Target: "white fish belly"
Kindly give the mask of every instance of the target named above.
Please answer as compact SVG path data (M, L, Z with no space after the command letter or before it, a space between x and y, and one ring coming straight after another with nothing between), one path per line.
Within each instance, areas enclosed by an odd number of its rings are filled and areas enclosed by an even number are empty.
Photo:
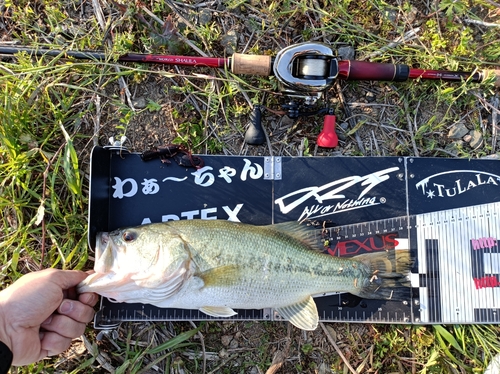
M257 277L243 281L240 285L222 286L214 286L204 287L201 279L194 277L187 281L178 292L156 306L186 309L198 309L209 306L218 307L228 307L238 309L251 309L276 308L288 306L304 300L310 295L336 291L347 292L355 288L352 281L345 282L345 279L320 279L311 275L311 279L299 277L301 279L265 279L265 277Z

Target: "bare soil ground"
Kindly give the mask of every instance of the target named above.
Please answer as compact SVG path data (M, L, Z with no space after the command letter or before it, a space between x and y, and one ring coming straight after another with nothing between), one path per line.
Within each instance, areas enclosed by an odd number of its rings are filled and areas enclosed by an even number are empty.
M435 83L337 82L328 93L324 103L334 108L337 116L340 145L335 149L321 148L314 144L322 125L322 117L314 116L292 120L276 113L285 99L275 89L275 81L264 82L257 77L229 78L224 71L204 68L149 66L135 72L123 74L123 82L114 81L96 89L85 98L95 109L81 119L78 130L85 136L76 142L85 169L92 145L107 145L111 139L126 135L125 148L138 152L179 141L197 153L237 155L330 156L448 156L476 157L494 155L500 144L496 135L498 96L487 96L475 85L458 93L456 103L446 98L439 101L426 92L444 89ZM81 342L76 340L70 351L54 360L55 372L69 372L78 368L83 372L115 373L133 372L134 365L139 363L144 373L347 373L353 371L369 373L417 373L425 363L416 361L415 352L407 349L411 340L423 331L406 326L394 327L360 324L332 323L313 332L303 332L286 323L246 322L205 322L190 346L175 350L165 358L158 354L140 354L141 350L153 347L193 328L191 323L131 323L120 326L114 334L103 335L97 340L97 332L90 329ZM227 2L213 0L205 2L166 2L169 8L156 2L119 5L111 1L81 1L76 6L71 17L81 23L63 25L61 34L73 32L71 27L88 32L85 28L87 20L101 14L111 23L106 31L106 40L116 40L118 34L137 32L132 48L137 52L174 53L175 28L186 39L194 39L207 54L218 56L239 52L272 53L293 43L314 40L352 47L359 59L378 59L388 45L380 42L378 51L364 49L360 38L353 44L346 43L353 38L331 32L325 12L337 5L329 1L311 1L309 11L291 7L279 17L270 9L275 2ZM416 33L415 48L425 49L418 38L425 33L425 22L435 16L434 8L425 2L413 2L406 8L396 0L388 2L387 10L373 7L370 23L358 15L360 24L389 40L396 40L402 33L395 27L392 33L381 29L389 12L395 25ZM264 125L268 139L265 145L249 146L243 140L251 105L259 102L270 108L264 114ZM165 7L160 21L168 23L166 28L144 10L154 6ZM448 135L459 126L464 127L464 135L455 139ZM8 39L9 18L4 18L4 39ZM189 46L183 45L181 52L197 55ZM475 38L480 38L483 28L474 28ZM397 62L398 54L392 54L387 62ZM490 16L486 10L481 13L488 21ZM204 29L212 37L200 36ZM127 71L118 67L115 74ZM228 87L234 88L234 93L227 93ZM227 38L232 38L232 45L227 45ZM362 5L353 2L351 9ZM58 35L49 35L52 41Z
M139 74L136 80L128 78L122 86L115 84L105 87L105 95L101 99L101 109L94 118L86 118L85 133L95 136L94 144L107 145L110 137L119 138L123 106L135 113L126 125L127 149L138 152L172 143L186 129L181 126L188 122L199 122L202 134L185 138L184 144L199 153L215 153L232 155L339 156L395 156L399 155L442 156L485 155L478 145L470 146L471 136L455 139L447 135L458 124L465 126L468 136L476 129L481 129L479 136L489 142L493 150L500 145L491 131L493 121L490 107L479 99L473 108L444 101L436 102L433 95L426 95L426 90L436 90L435 84L417 83L337 82L327 95L325 101L337 111L340 143L336 149L319 148L314 142L322 126L322 117L314 116L293 120L270 111L264 111L264 125L269 140L262 146L250 146L244 143L243 137L252 101L260 101L276 111L285 99L268 87L255 95L255 87L263 85L254 77L245 77L250 87L237 86L242 92L227 99L220 97L224 87L225 73L211 69L151 66L149 70L176 73L180 76L166 77L161 74ZM417 373L425 363L416 361L415 353L407 349L416 330L408 326L394 327L375 325L334 323L313 332L303 332L285 323L245 322L206 322L193 340L196 345L177 351L148 368L146 373L161 373L170 366L170 373L347 373L353 370L360 373ZM220 29L221 33L211 46L209 53L219 56L227 52L221 42L232 30L238 35L232 51L245 52L249 46L258 44L261 51L273 51L304 39L302 30L322 26L322 20L315 11L297 18L291 16L275 29L266 27L266 32L256 33L254 22L265 23L270 18L256 2L245 6L225 7L223 3L213 1L208 4L174 5L172 15L175 26L183 25L187 19L199 27L202 9ZM94 348L100 354L92 366L94 372L111 372L130 363L132 355L126 349L154 346L193 327L191 323L133 323L120 326L115 336L104 335ZM430 12L424 4L416 3L410 13L400 12L397 17L407 17L405 23L408 29L419 28ZM335 38L326 32L316 34L315 40L333 42ZM68 370L75 364L71 358L65 364L64 357L58 370ZM407 343L399 345L387 337L393 332ZM142 367L155 360L155 355L146 355ZM95 333L90 332L87 337L90 343L95 343ZM194 74L204 74L215 79L198 79ZM110 2L108 11L120 16ZM153 111L144 107L151 102L156 104ZM216 139L217 146L210 145L209 139ZM358 58L369 57L358 50ZM327 9L331 4L327 2L319 8ZM143 14L152 25L156 21ZM480 90L471 94L482 98ZM75 349L84 350L77 343ZM235 107L244 108L235 112ZM193 135L192 129L186 132Z

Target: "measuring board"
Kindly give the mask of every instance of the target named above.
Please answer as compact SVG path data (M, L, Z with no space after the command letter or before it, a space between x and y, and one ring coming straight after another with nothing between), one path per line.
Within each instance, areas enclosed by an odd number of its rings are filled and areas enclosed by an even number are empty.
M205 166L197 170L155 160L144 162L137 153L97 146L92 152L89 221L89 244L93 250L97 232L154 222L182 219L229 219L257 225L306 220L318 225L317 235L330 255L349 257L369 252L408 249L414 259L407 296L403 301L367 300L347 293L314 295L321 321L343 321L389 323L498 323L500 310L500 253L498 245L500 234L500 161L393 157L280 157L202 156ZM202 320L216 319L196 310L158 308L150 305L114 303L104 297L95 319L95 328L106 328L125 321ZM280 320L280 316L272 309L258 310L238 310L233 320Z

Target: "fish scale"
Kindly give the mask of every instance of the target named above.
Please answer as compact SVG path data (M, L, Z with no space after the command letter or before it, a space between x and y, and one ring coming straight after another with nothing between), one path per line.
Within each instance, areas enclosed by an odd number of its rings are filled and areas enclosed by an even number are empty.
M198 268L201 273L214 268L236 264L243 267L239 286L234 288L234 293L251 295L252 299L234 297L233 306L237 308L249 308L248 301L253 302L252 307L261 308L263 303L274 302L275 308L291 302L284 299L284 295L302 293L306 296L311 294L311 290L315 293L338 291L348 292L355 291L354 280L359 277L368 277L368 269L357 261L329 256L315 251L311 247L288 235L271 230L261 233L262 229L252 226L253 230L244 231L240 229L248 225L229 224L225 221L203 221L195 228L186 221L180 221L176 227L183 238L195 252L194 258L203 260ZM230 243L230 255L211 257L210 244L215 241ZM282 299L277 301L277 292L282 292ZM228 291L221 288L221 292L225 294ZM216 295L221 298L225 295Z
M198 309L211 316L228 317L235 314L234 309L253 309L274 308L298 327L309 330L316 328L318 320L317 310L311 295L333 292L349 292L363 297L385 299L394 297L394 287L403 286L408 268L408 255L399 257L406 265L405 271L394 273L392 264L398 260L395 254L377 253L347 258L335 257L321 252L313 230L296 222L265 226L256 226L226 221L212 220L191 220L159 223L118 230L103 237L97 244L105 247L95 252L103 255L96 259L95 269L104 269L99 263L106 262L109 274L96 273L85 280L80 286L80 292L93 291L122 302L139 302L162 307L186 309ZM134 266L125 266L129 270L134 268L137 274L119 274L125 262Z

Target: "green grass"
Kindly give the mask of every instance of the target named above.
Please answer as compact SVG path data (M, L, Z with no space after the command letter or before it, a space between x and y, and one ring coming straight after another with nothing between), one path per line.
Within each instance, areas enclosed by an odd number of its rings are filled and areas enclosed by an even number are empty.
M276 79L234 75L220 70L202 68L177 70L171 67L115 64L114 59L123 52L181 53L197 54L185 40L213 56L225 56L221 39L230 29L238 31L238 53L271 54L292 42L315 40L355 46L358 59L407 64L421 68L473 70L500 66L500 43L497 27L479 26L464 21L468 19L499 24L500 17L493 1L444 0L430 5L414 2L344 0L338 1L303 0L221 1L209 24L197 24L198 9L195 1L186 1L187 6L152 0L140 6L101 1L105 24L103 29L90 2L8 0L0 4L1 41L14 41L34 47L106 50L111 58L104 62L86 62L55 58L35 58L22 54L0 61L0 280L2 288L27 272L46 267L85 269L91 267L86 239L89 153L94 144L106 145L110 136L132 138L144 128L169 134L160 141L180 143L196 152L216 154L268 154L268 146L248 149L240 143L252 102L277 110L283 98L276 94ZM361 104L352 107L350 116L343 110L336 87L329 92L328 99L336 109L339 123L348 122L340 150L345 155L410 155L477 158L499 150L487 119L491 112L478 97L488 102L497 93L489 82L483 84L428 82L384 83L341 82L342 96L347 103ZM120 373L141 373L158 364L161 370L201 372L201 359L187 359L182 353L212 351L221 357L208 365L207 372L219 368L221 372L244 372L254 367L264 372L272 362L272 351L282 349L285 336L292 340L285 372L315 372L323 360L336 372L348 372L344 362L316 335L303 335L278 324L259 324L260 346L243 346L244 338L240 338L241 353L223 355L219 337L255 328L251 323L231 324L207 323L199 330L206 340L204 349L199 339L192 338L198 330L184 324L150 324L147 331L167 338L156 346L140 344L135 327L123 326L114 344L105 339L84 355L61 366L59 358L19 370L26 373L49 371L93 372L100 352L107 354L106 360ZM498 326L363 326L363 339L347 334L338 338L350 352L350 364L367 372L444 373L481 372L500 349ZM329 151L315 149L315 139L321 125L314 119L302 120L296 125L281 129L278 116L268 111L265 118L273 153L284 155L330 155ZM482 133L485 145L475 150L465 142L453 142L446 136L450 127L460 121ZM131 93L159 91L140 109L131 109L125 89L118 84L122 77ZM414 40L391 46L392 41L418 27ZM366 106L366 90L376 92L376 102L386 107ZM339 332L358 331L350 324L333 324ZM171 27L162 26L157 19L167 23L170 15L176 21L177 36ZM131 150L142 151L145 143L125 143ZM96 338L91 330L86 334L92 343Z

